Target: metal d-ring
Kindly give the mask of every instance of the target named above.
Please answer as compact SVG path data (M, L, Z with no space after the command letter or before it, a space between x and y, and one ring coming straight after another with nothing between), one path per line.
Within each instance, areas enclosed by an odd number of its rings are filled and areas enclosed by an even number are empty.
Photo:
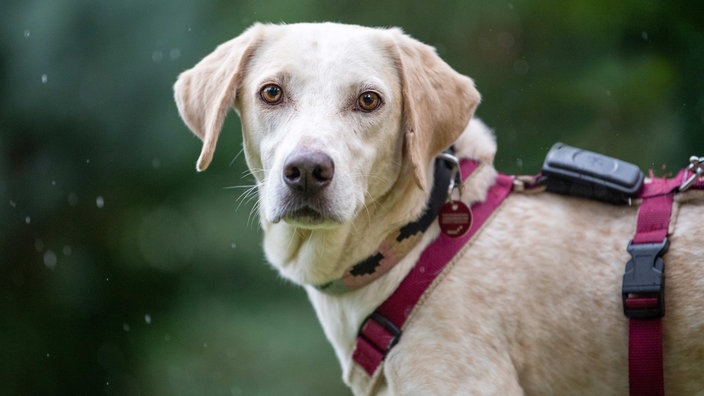
M452 174L450 179L450 183L448 189L448 201L453 202L452 194L455 189L457 189L459 195L458 199L462 200L461 199L462 184L462 180L459 159L455 156L448 152L444 152L440 154L439 153L439 157L448 162L451 166L452 170Z
M704 157L691 156L689 159L690 163L685 174L684 180L682 184L679 188L679 192L684 192L692 186L696 180L704 175ZM691 171L691 175L687 176Z

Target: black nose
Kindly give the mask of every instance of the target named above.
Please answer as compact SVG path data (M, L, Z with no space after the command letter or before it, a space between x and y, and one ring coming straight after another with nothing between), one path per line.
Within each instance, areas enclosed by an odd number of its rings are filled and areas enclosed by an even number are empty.
M334 174L334 163L330 156L321 151L305 152L293 153L287 157L284 165L283 174L284 181L292 190L307 194L314 194L329 185L333 178Z

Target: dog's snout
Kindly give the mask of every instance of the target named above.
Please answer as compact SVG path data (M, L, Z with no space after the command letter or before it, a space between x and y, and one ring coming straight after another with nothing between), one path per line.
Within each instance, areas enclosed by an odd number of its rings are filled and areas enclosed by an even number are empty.
M286 184L292 189L298 192L309 194L315 193L329 185L333 178L334 174L334 163L330 156L323 152L319 151L314 152L292 153L285 161L283 172L283 177Z

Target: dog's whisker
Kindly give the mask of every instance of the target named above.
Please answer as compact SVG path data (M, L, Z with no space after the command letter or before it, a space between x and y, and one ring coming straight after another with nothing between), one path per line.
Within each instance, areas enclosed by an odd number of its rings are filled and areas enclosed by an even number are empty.
M290 252L291 247L294 245L296 239L300 239L302 237L299 235L300 229L296 228L295 228L291 234L287 244L287 248Z
M240 196L237 200L238 204L235 210L239 210L242 205L244 204L248 204L254 200L255 203L254 206L258 206L259 202L257 190L255 186Z
M247 225L251 227L255 224L256 220L258 217L259 210L260 208L261 202L260 200L256 200L250 211L250 212L248 216Z
M228 166L231 167L232 167L239 157L243 154L244 150L242 147L236 154L232 160L230 162Z
M364 202L362 207L367 216L367 220L369 224L370 223L372 222L372 218L371 211L368 204L365 202ZM372 198L370 194L368 192L364 195L368 195L370 198L370 199ZM371 204L373 204L376 202L372 200L371 200Z
M265 174L265 170L263 169L245 169L242 173L242 179L246 178L251 176L258 180L263 179ZM262 177L257 177L258 175Z
M246 198L252 195L252 193L257 191L257 187L259 187L255 184L250 184L252 185L232 186L224 188L226 189L244 189L244 191L240 195L238 199L238 201L242 199L244 197Z
M237 197L235 201L237 204L235 210L238 211L241 209L242 205L247 205L254 200L254 204L250 210L248 217L248 225L253 224L252 219L260 204L260 200L258 198L258 184L250 184L252 185L230 186L224 188L227 189L244 189L244 191Z

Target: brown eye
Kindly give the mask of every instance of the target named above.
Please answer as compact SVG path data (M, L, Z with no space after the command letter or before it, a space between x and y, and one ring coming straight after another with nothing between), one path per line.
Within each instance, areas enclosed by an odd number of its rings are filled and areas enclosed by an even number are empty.
M275 105L280 103L283 99L283 89L279 86L275 84L266 84L260 91L260 96L261 100L270 105Z
M382 103L381 97L378 93L371 91L366 91L359 96L357 101L357 105L359 109L366 112L370 112L377 109Z

